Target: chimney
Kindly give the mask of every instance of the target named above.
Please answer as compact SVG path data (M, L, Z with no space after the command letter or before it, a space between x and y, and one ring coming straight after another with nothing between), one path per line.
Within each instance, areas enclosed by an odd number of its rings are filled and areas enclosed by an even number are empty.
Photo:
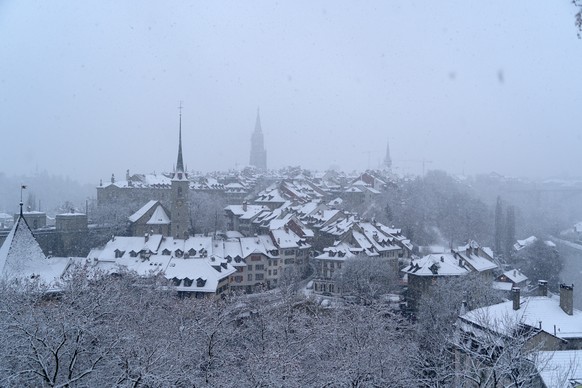
M149 239L149 234L147 233L146 232L144 236L145 237L145 241L146 243Z
M115 177L113 173L111 177L111 182L112 184L115 183Z
M573 315L573 285L560 284L560 306L565 313L569 315Z
M247 201L243 201L242 206L243 211L245 211L246 213L247 209L247 205L248 205Z
M518 287L513 287L512 290L512 296L513 306L513 310L519 310L520 306L520 288Z
M538 295L541 296L548 296L548 292L547 281L545 280L538 280Z

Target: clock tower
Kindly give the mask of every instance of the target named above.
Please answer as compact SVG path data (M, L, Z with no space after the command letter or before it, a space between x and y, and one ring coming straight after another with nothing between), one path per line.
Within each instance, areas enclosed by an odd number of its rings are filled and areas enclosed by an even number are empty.
M179 142L177 162L171 182L171 235L176 239L186 239L189 235L190 218L189 205L189 181L184 168L182 153L181 120L181 104L180 106L179 131Z

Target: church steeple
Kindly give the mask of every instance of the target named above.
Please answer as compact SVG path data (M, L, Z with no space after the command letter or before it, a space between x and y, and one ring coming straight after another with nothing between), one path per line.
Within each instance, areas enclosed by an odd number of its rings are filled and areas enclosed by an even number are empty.
M260 112L258 107L254 133L252 133L251 140L250 165L254 166L261 170L267 170L266 151L264 145L264 141L261 124L260 117Z
M179 118L179 143L177 160L176 169L175 173L182 173L184 172L184 168L182 152L182 146L181 129L182 107L181 102L180 104L179 111L180 109Z
M392 163L390 155L390 152L389 141L387 141L386 156L385 154L384 164L383 162L385 169L386 167L389 171L391 169Z
M257 114L255 128L255 133L262 133L262 131L260 119L260 111L258 107L257 110Z
M179 131L179 142L177 162L171 184L171 234L174 238L181 239L187 238L189 234L190 219L189 200L189 181L186 173L184 167L182 152L181 123L182 111L182 105L180 102Z

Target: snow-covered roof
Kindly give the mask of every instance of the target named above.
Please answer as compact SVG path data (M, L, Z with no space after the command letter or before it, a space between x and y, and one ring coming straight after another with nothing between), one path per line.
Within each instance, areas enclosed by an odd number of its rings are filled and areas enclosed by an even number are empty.
M514 248L517 252L518 251L534 243L537 239L537 237L533 236L531 236L527 238L522 240L516 240L518 241L514 244Z
M240 243L242 255L243 258L247 258L250 254L262 254L268 256L267 249L262 242L261 238L257 237L245 237L240 239Z
M151 200L141 208L137 211L128 217L129 221L133 223L140 219L142 217L151 209L157 204L160 203L156 200Z
M509 270L503 273L503 277L504 276L512 282L516 284L521 283L528 280L527 276L526 276L518 270L516 269L512 269L514 270Z
M550 388L556 388L573 387L582 385L582 350L562 350L560 351L541 351L536 353L535 359L536 367L545 387Z
M54 287L59 281L61 277L72 262L71 258L47 258L43 252L27 224L24 217L19 217L9 233L0 249L0 273L3 278L8 279L20 278L32 279L30 278L38 279L45 284Z
M349 258L357 256L353 252L352 254L352 249L349 245L344 243L341 243L332 247L324 248L324 252L316 257L314 258L321 260L345 261L348 257Z
M237 231L226 231L226 237L229 239L234 238L238 238L243 237L245 236L241 233Z
M161 205L159 205L154 211L154 212L151 217L147 222L146 224L151 225L166 225L171 224L171 221L169 217Z
M404 272L420 276L453 276L464 275L472 271L480 272L487 271L496 268L496 264L489 260L478 243L474 241L470 241L469 243L449 253L430 254L418 260L412 262L410 266L403 269Z
M142 276L149 276L162 273L166 278L175 281L174 286L178 291L201 292L216 292L218 284L222 279L237 271L224 257L226 249L223 241L217 240L213 241L212 237L197 236L186 239L176 239L159 235L150 235L147 240L143 237L116 237L109 241L104 248L92 250L88 257L93 260L95 267L112 273L124 269L133 271ZM229 246L229 252L233 251L233 247Z
M239 217L241 219L251 219L255 217L262 212L266 212L270 210L266 207L261 205L248 205L230 205L225 208L225 210L231 211L234 215Z
M292 231L283 229L279 229L277 230L271 230L271 234L272 234L275 241L276 245L283 249L292 248L305 248L310 246Z
M430 254L419 259L412 261L410 266L405 267L402 271L406 273L418 276L456 276L465 275L471 272L469 268L459 263L459 260L451 253L444 253L440 254Z
M480 255L474 253L470 253L468 250L463 252L457 252L458 256L460 257L467 263L476 271L480 272L497 268L496 264L488 259Z
M560 306L559 297L537 296L522 298L519 310L513 310L513 301L508 301L493 305L473 310L461 316L461 320L483 327L503 335L509 335L517 323L524 324L533 327L538 328L547 333L563 339L582 338L582 311L574 309L572 316L565 313ZM554 335L554 326L556 329Z

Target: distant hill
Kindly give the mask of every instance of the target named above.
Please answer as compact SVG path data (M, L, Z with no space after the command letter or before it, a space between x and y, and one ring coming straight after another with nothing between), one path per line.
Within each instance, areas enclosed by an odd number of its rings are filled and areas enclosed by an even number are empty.
M23 192L23 201L26 208L30 207L31 210L39 210L44 211L49 215L53 215L62 211L65 204L68 202L68 206L72 205L79 210L84 211L86 200L96 197L96 191L93 185L85 184L81 184L66 177L55 175L51 175L45 171L33 175L25 176L8 176L0 171L0 212L5 212L11 214L18 212L20 199L20 189L22 184L28 186Z

